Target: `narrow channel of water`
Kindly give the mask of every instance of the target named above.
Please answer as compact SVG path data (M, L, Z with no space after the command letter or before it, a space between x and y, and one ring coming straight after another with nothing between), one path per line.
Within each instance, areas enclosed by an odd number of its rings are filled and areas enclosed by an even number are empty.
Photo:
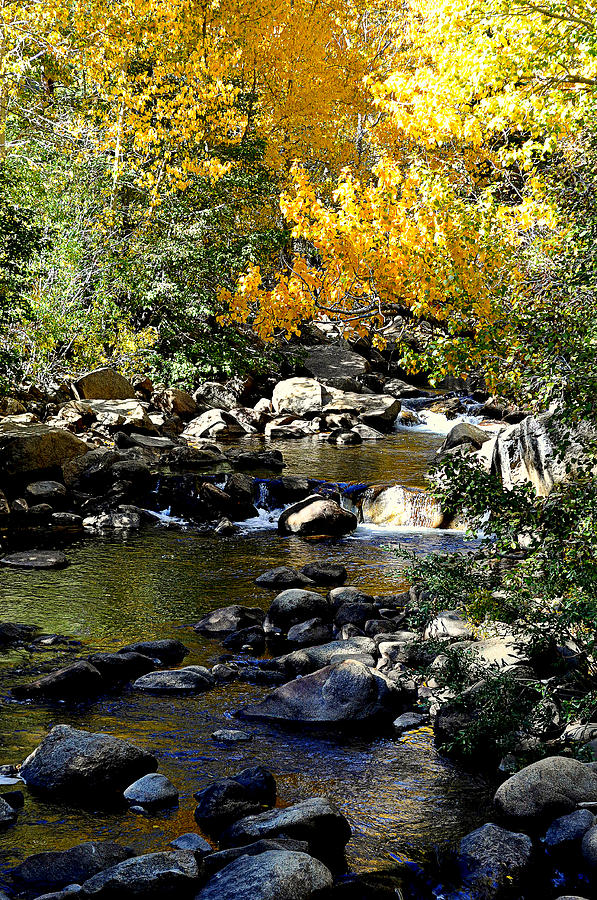
M234 710L266 689L237 682L196 697L159 697L126 691L81 708L10 702L8 686L24 676L14 672L43 664L43 654L11 653L0 657L0 764L20 762L54 723L66 722L94 731L107 731L147 747L159 757L160 768L182 791L179 810L150 819L125 812L115 814L87 813L27 797L25 810L16 826L2 835L0 870L39 850L66 848L86 839L121 839L139 852L162 848L169 839L194 829L192 793L218 777L259 762L268 765L277 776L281 800L291 802L318 794L328 795L347 814L355 833L349 845L349 862L359 872L391 867L401 861L422 862L486 820L491 788L479 777L465 773L435 754L430 730L424 729L397 740L390 733L363 738L326 732L285 730L268 724L250 723L253 742L221 750L210 738L214 729L232 725ZM192 650L185 663L214 664L223 650L219 644L199 637L188 626L211 609L237 602L266 608L273 596L255 587L254 578L273 565L299 566L318 559L342 562L349 571L349 582L374 593L395 592L404 586L400 546L422 553L464 547L464 536L456 532L393 532L361 527L347 539L314 543L279 536L274 529L253 524L235 536L221 537L185 530L150 527L135 535L81 540L67 550L72 565L66 570L35 573L0 571L1 620L38 624L42 630L78 638L86 651L115 648L133 640L176 636ZM396 481L412 487L424 487L424 474L442 438L434 434L399 432L376 444L343 449L305 440L280 445L289 467L284 472L336 481Z

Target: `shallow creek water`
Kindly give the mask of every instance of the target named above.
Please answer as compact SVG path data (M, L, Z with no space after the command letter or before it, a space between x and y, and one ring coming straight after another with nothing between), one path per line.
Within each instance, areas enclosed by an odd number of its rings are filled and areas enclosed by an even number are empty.
M215 779L259 762L269 766L276 775L283 804L322 794L334 800L351 821L354 834L348 848L349 864L359 872L393 867L402 862L422 863L487 819L491 791L484 779L464 772L435 754L430 729L422 729L397 740L391 733L358 736L304 729L292 730L253 722L239 726L253 734L253 741L226 749L215 745L210 736L217 727L235 727L234 710L267 689L245 684L226 685L196 697L161 697L126 691L80 708L10 702L6 690L15 680L14 667L41 666L47 653L0 653L0 763L19 763L40 741L51 726L63 721L93 731L106 731L146 747L158 756L160 768L181 790L179 809L150 819L127 812L85 812L28 797L17 826L0 835L0 871L27 855L47 849L63 849L88 839L117 839L143 852L161 848L184 831L195 830L193 793ZM133 640L178 636L192 651L183 664L214 664L222 652L220 643L203 639L188 627L210 609L236 602L267 607L273 595L254 586L255 577L273 565L299 566L320 559L341 562L349 569L349 582L375 594L402 590L404 561L395 552L402 546L420 553L464 547L462 533L360 528L347 539L314 543L280 536L264 516L243 526L241 533L228 537L199 534L196 530L149 527L134 535L80 540L67 549L71 564L66 570L35 573L0 571L1 619L38 624L43 631L67 635L83 642L82 654L97 649L114 649ZM342 449L303 440L279 445L289 466L284 472L335 481L398 482L413 487L424 487L424 474L442 437L434 433L402 431L374 444Z

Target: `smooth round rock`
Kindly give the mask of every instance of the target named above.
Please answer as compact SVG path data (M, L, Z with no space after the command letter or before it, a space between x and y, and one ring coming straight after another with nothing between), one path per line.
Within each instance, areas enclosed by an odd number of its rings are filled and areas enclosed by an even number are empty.
M145 808L152 808L172 806L178 803L179 792L169 779L161 773L150 773L137 780L124 791L124 797L130 804L139 805Z
M212 739L218 742L232 744L234 743L247 742L252 740L252 735L241 730L227 729L221 729L216 731L212 735Z

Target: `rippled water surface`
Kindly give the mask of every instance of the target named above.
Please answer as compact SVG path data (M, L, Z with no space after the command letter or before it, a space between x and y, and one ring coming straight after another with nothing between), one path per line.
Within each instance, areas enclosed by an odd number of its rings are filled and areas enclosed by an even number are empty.
M42 665L44 654L12 653L0 658L0 690L3 696L0 729L0 763L20 762L54 723L67 722L90 730L110 732L149 748L159 757L160 767L182 791L179 810L151 819L128 813L86 813L29 798L17 826L2 835L0 869L14 863L23 856L44 849L64 848L89 838L121 839L139 851L162 848L167 840L194 829L192 793L218 777L259 762L269 765L278 779L280 800L288 803L321 793L333 799L350 819L354 832L348 859L357 870L387 868L402 860L421 862L486 819L490 789L482 779L462 772L436 755L429 730L423 729L398 740L389 733L358 737L303 729L294 731L257 723L243 724L253 735L253 742L221 750L210 737L215 728L232 726L234 710L266 689L241 683L223 686L197 697L160 697L126 691L76 710L64 705L17 704L7 699L7 689L18 677L13 668ZM64 571L32 573L0 571L1 619L38 624L43 631L74 637L83 642L85 651L115 648L133 640L176 636L192 650L185 663L214 664L223 650L218 642L201 639L188 627L208 610L235 602L267 607L272 595L255 587L254 578L272 565L300 566L310 561L325 559L346 564L350 582L374 593L394 592L404 585L399 547L422 552L463 547L463 536L455 532L389 532L361 528L344 540L313 543L279 536L273 528L257 524L232 537L205 536L194 531L154 527L130 536L79 541L67 550L72 565ZM374 445L339 449L306 441L282 445L289 473L337 481L397 481L416 488L424 485L424 473L442 437L402 432Z

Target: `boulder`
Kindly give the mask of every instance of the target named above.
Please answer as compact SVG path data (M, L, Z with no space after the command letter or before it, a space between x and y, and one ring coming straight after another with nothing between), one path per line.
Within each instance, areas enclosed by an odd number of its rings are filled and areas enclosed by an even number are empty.
M267 851L253 856L244 855L216 873L198 893L196 900L309 900L321 891L331 888L333 881L330 871L318 860L304 853L280 849Z
M195 400L190 394L183 390L177 389L168 389L155 394L152 399L155 405L164 412L169 415L179 416L182 418L189 418L196 415L198 410L197 404Z
M77 400L123 400L135 398L135 390L130 382L114 369L107 367L102 367L90 372L73 382L72 389Z
M371 440L380 440L385 437L384 433L370 426L361 423L354 426L351 430L360 436L362 441Z
M205 382L198 387L193 396L197 403L217 409L230 411L239 405L239 393L217 382Z
M254 625L231 634L224 638L223 643L224 648L234 651L241 650L247 647L257 652L261 652L264 649L266 641L266 636L264 628L260 625Z
M319 561L306 564L301 570L301 574L317 585L342 585L346 581L347 575L347 571L344 565Z
M460 844L458 856L458 865L463 883L471 892L471 896L480 900L498 900L505 897L519 897L522 891L522 884L530 869L533 848L531 839L525 834L508 831L494 824L487 824L463 837Z
M250 794L244 786L232 778L224 778L215 782L203 790L196 793L195 798L199 801L195 811L195 819L202 830L209 835L217 837L229 826L240 818L263 810L263 805L260 800Z
M275 779L272 773L263 765L256 766L245 768L232 778L243 787L249 798L267 807L272 807L276 804L277 788Z
M17 812L15 808L0 796L0 829L9 827L15 823L17 819Z
M229 606L215 610L207 614L197 623L193 626L194 630L201 634L220 637L254 625L262 625L266 614L260 609L242 606L237 604Z
M278 530L285 534L296 534L304 536L323 535L335 536L348 534L357 528L357 519L355 515L342 508L334 500L323 498L318 495L311 495L283 512L278 521Z
M360 601L342 603L334 615L334 620L337 626L341 628L345 625L350 624L362 627L369 620L375 617L378 613L377 608L371 603Z
M272 404L273 410L277 415L284 414L291 414L301 417L309 417L321 413L323 407L330 398L330 394L319 382L312 378L295 377L279 382L274 389L272 397Z
M211 854L213 850L212 846L201 836L193 832L188 832L171 841L170 844L174 849L192 851L196 854L203 856L207 854Z
M363 523L389 527L415 526L419 527L440 528L444 523L444 515L438 503L427 492L398 485L384 486L377 485L367 488L362 496L361 505L361 514Z
M62 502L66 494L66 487L59 482L50 480L33 482L28 485L25 492L28 501L36 504L43 503L54 504Z
M135 679L153 670L156 664L153 658L140 653L131 651L132 652L108 653L98 653L89 657L89 662L99 671L106 682L111 685L122 684Z
M8 876L16 890L26 892L58 891L71 884L80 884L100 872L134 856L132 849L110 841L89 841L64 851L48 851L29 856L25 861L9 871Z
M310 579L296 570L286 566L280 566L268 570L256 578L255 582L257 586L274 590L307 586L313 583Z
M356 660L344 660L278 687L262 700L244 707L238 714L249 719L253 718L302 723L332 723L348 725L385 717L394 717L403 699L400 689L378 672Z
M11 689L12 695L18 699L33 699L37 698L60 699L83 699L97 696L105 689L106 685L100 672L89 662L82 660L54 671L33 682L16 686Z
M468 647L469 653L477 665L493 669L506 669L516 666L527 664L529 660L528 647L525 647L525 642L521 636L507 635L499 636L475 642Z
M587 809L580 809L559 818L552 822L545 835L544 844L547 850L553 854L568 854L576 848L579 848L585 834L595 823L595 815Z
M586 765L572 758L553 756L538 761L522 769L504 782L497 790L494 800L497 809L506 817L520 820L551 817L561 814L572 812L580 802L597 802L597 775Z
M237 436L245 434L246 430L231 413L220 410L212 409L191 420L182 433L182 437L191 442L206 438Z
M364 357L353 351L344 342L338 343L334 343L318 345L304 348L305 356L302 362L303 369L311 376L316 379L325 380L339 378L355 378L370 372L370 364Z
M326 415L333 413L340 413L358 416L364 424L383 431L387 431L391 429L401 408L400 400L388 395L375 395L360 393L334 392L334 398L331 402L324 405L322 412Z
M320 618L312 618L308 620L294 625L288 629L287 638L288 642L300 646L311 646L326 643L332 639L332 628L330 624L325 622Z
M9 478L14 475L47 470L57 468L78 457L85 455L89 450L88 445L71 433L63 429L50 427L46 425L34 424L7 428L0 425L0 469L3 478Z
M79 805L85 805L91 801L111 801L120 796L125 788L138 778L157 769L157 761L153 755L127 742L104 733L93 733L73 728L67 725L56 725L23 763L20 774L30 789L47 795L65 797Z
M126 860L99 873L83 883L80 897L92 897L98 900L128 900L128 898L141 898L147 900L191 900L200 886L201 867L192 851L173 850L148 854Z
M315 617L330 620L332 613L332 608L329 600L316 592L300 589L288 589L277 595L269 608L265 624L266 629L278 629L285 633L294 625Z
M409 731L417 729L428 722L428 716L417 712L406 712L396 718L392 724L394 730L397 735L401 735Z
M136 530L141 527L141 515L137 510L129 508L109 511L96 515L89 516L84 518L82 523L84 528L90 531L127 531Z
M329 593L330 600L333 604L336 610L343 604L348 603L373 603L374 598L359 588L354 586L339 586L331 589Z
M62 551L33 550L10 553L0 559L0 565L16 569L29 569L36 570L65 568L68 564L68 559Z
M583 836L581 846L582 856L585 862L593 869L597 868L597 826L594 825L588 829Z
M179 794L177 789L167 777L160 773L151 773L141 777L124 790L124 798L132 805L137 805L149 809L153 809L172 806L178 803Z
M220 847L233 847L247 844L264 839L275 839L282 836L308 843L309 853L324 861L330 861L336 868L343 855L345 846L351 835L351 829L346 817L325 797L315 797L297 803L282 809L278 808L258 814L248 816L234 823L220 838Z
M189 654L189 650L181 641L174 639L161 639L153 641L139 641L125 646L116 651L120 654L127 654L133 652L158 660L163 664L173 664L180 663Z
M155 433L156 429L147 412L147 404L135 399L95 399L97 400L73 401L64 405L57 416L49 420L52 424L73 430L81 430L94 421L112 432L122 428L128 431L141 431Z
M188 666L181 669L151 672L142 676L133 682L133 689L145 692L156 693L199 693L210 689L214 686L215 681L209 670L202 666Z
M442 454L459 446L466 445L471 446L475 449L480 449L484 443L494 437L494 433L476 426L467 422L459 422L450 431L438 451L438 454Z

